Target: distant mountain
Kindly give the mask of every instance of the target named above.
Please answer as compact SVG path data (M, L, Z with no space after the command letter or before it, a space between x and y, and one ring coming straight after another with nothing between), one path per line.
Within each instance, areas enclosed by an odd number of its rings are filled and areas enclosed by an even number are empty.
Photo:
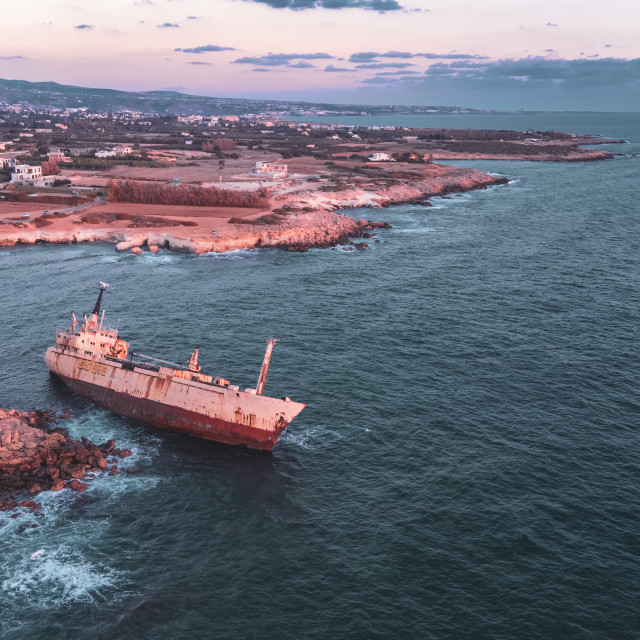
M268 111L282 111L292 114L306 115L305 112L314 111L328 112L332 115L339 114L355 114L382 115L390 113L426 113L430 112L449 113L455 112L480 113L476 110L458 107L418 106L390 106L327 104L291 101L239 99L189 95L173 91L132 92L107 89L90 88L59 84L54 82L35 82L0 79L0 108L3 103L28 107L38 110L49 109L83 108L96 112L113 112L132 110L162 115L189 114L213 115L257 113Z

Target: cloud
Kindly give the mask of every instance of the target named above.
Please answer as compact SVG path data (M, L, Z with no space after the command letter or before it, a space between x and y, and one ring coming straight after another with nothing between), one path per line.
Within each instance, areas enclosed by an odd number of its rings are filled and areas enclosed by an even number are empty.
M275 9L291 9L295 10L316 9L320 8L336 10L353 8L371 10L379 12L384 12L402 10L403 8L397 0L246 0L264 4Z
M561 84L568 88L583 89L592 89L616 85L640 88L640 58L632 60L613 58L604 58L596 60L574 59L549 59L541 57L531 57L517 60L500 60L489 63L470 62L463 65L454 63L436 63L424 72L427 79L447 79L460 83L489 85L494 84L535 87L557 85Z
M393 76L397 76L415 74L419 74L419 72L412 70L402 70L400 71L393 71L381 72L377 74L373 77Z
M85 24L82 24L74 26L74 29L81 30L92 30L93 28L93 26L91 25Z
M211 66L212 63L201 61L189 61L188 64L195 65L207 65Z
M363 63L372 62L376 60L381 54L374 52L358 52L351 55L348 60L351 62Z
M594 58L578 57L570 59L530 56L517 59L487 60L435 61L422 75L385 76L381 73L358 80L349 95L358 97L360 103L378 103L385 98L380 90L388 87L393 90L394 102L398 104L455 105L483 109L535 110L556 111L568 110L587 111L636 111L640 100L640 57L629 60L622 58Z
M190 20L199 20L199 17L197 16L187 16L187 19Z
M442 54L427 52L414 53L398 51L389 51L385 53L371 52L356 52L349 57L350 62L364 63L375 62L381 58L409 59L412 58L438 59L453 59L457 60L472 59L488 59L488 57L483 55L452 52L446 54Z
M324 70L326 72L354 72L357 70L353 69L336 67L335 66L331 64L327 66L326 66Z
M251 71L256 72L270 72L271 70L272 69L259 68L255 68Z
M392 58L409 58L414 57L414 54L413 54L409 52L393 51L389 51L384 54L380 54L381 57Z
M175 48L174 51L179 52L201 54L199 53L208 52L232 51L236 49L232 47L227 47L208 44L210 45L204 45L191 48Z
M367 84L390 84L399 80L398 78L394 78L382 77L376 74L376 76L362 80L362 83Z
M470 59L485 60L489 57L484 55L478 54L472 54L452 52L448 54L426 53L420 53L414 54L414 57L422 57L426 59L440 59L461 60Z
M22 59L26 59L26 57L21 55L13 55L9 56L0 56L0 60L11 60Z
M302 54L294 53L288 54L280 53L276 54L272 53L257 57L244 57L233 61L234 63L249 64L272 67L275 66L301 66L290 64L294 60L332 59L335 57L325 53L319 52L317 53L308 53Z
M317 68L312 64L303 60L301 60L294 64L289 64L288 67L293 68Z
M390 62L388 63L380 63L362 64L356 65L357 68L362 69L374 69L393 68L400 69L411 66L416 66L411 63Z
M173 23L165 22L165 23L157 25L157 28L165 29L166 28L179 28L179 25L175 23Z
M558 24L556 23L547 22L545 25L545 26L552 27L558 27Z

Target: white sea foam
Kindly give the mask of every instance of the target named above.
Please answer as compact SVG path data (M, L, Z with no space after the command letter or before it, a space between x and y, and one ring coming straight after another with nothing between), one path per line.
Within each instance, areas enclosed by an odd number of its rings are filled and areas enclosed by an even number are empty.
M342 430L336 429L328 425L314 425L301 429L286 430L284 434L280 437L280 442L309 450L326 447L344 439L345 436Z
M201 254L197 257L205 258L224 259L239 259L257 255L255 254L261 250L257 249L237 249L224 252L206 252Z
M90 562L77 550L64 545L40 555L37 552L19 562L9 571L10 575L0 583L1 588L5 597L29 602L32 606L49 607L75 602L103 602L110 599L121 576L116 570L98 562ZM8 567L2 567L6 572Z

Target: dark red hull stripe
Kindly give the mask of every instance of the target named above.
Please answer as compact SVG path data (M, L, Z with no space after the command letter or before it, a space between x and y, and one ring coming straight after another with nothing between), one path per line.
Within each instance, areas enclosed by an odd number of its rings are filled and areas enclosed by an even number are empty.
M137 419L157 427L177 431L201 438L233 445L244 445L248 448L271 451L284 427L277 427L275 432L268 432L257 428L217 419L187 410L141 398L137 398L103 387L63 376L59 376L67 386L80 395L103 407L116 413Z

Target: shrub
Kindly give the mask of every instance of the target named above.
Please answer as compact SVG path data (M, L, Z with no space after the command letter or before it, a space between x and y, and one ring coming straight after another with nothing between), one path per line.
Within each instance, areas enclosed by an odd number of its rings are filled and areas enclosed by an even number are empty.
M196 206L241 207L263 207L268 205L268 191L264 188L249 192L221 189L213 187L208 188L200 186L186 185L170 186L151 182L129 181L110 181L109 186L109 201L116 202Z

